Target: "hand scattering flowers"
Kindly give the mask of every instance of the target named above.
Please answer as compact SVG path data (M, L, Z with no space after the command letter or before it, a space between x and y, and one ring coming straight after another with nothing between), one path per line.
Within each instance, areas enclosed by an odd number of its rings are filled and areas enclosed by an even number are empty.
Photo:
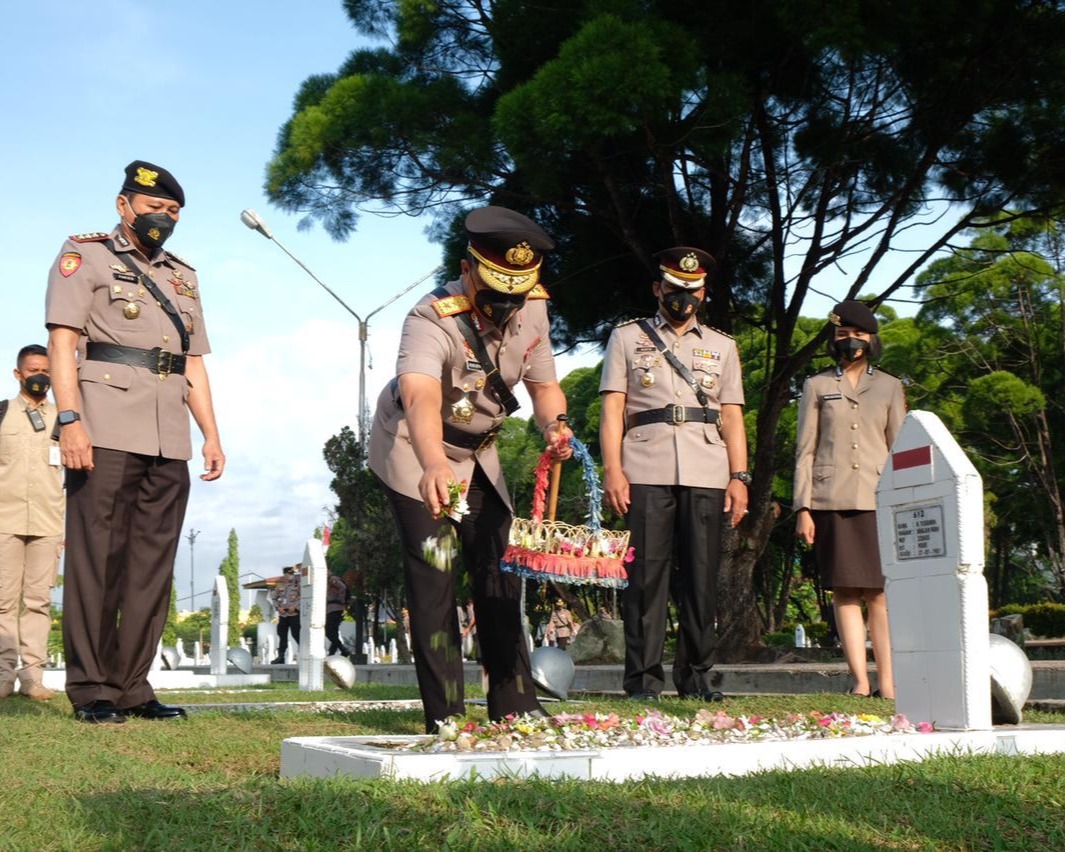
M440 571L450 570L453 562L458 554L458 540L455 527L470 510L465 497L467 481L448 483L448 501L442 506L436 517L455 522L442 524L436 533L423 541L422 553L424 560Z
M886 717L870 714L851 715L840 713L789 714L781 719L752 716L730 716L725 711L700 708L691 719L668 715L655 710L624 718L615 713L593 713L559 714L545 718L535 718L525 715L487 724L452 717L441 722L438 736L403 744L402 749L423 752L567 751L640 746L710 745L724 743L818 739L872 735L930 733L935 729L931 723L912 724L903 714Z

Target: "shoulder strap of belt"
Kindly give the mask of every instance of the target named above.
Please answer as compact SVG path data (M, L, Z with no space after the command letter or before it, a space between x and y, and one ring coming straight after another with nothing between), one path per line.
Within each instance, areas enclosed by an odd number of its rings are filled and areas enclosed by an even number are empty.
M708 407L709 400L692 373L684 366L672 351L668 348L657 334L650 322L646 319L640 319L638 323L640 327L678 375L692 388L700 404L704 407Z
M498 402L503 406L508 416L512 414L521 406L507 386L486 348L480 335L475 329L469 312L454 314L454 319L463 337L467 342L485 373L489 385ZM432 295L437 298L444 298L451 295L443 286L433 290Z
M113 255L120 260L129 264L140 282L152 295L167 314L180 336L182 350L183 354L187 353L190 345L189 334L177 310L172 303L160 290L156 284L137 267L127 253L120 256L109 238L105 243Z

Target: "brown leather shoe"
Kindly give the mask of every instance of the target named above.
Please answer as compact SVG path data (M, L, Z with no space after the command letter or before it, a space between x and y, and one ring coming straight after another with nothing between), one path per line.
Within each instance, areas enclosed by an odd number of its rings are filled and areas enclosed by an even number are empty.
M56 696L56 692L44 686L39 682L34 682L27 684L20 685L20 694L30 699L38 701L45 701L50 700Z

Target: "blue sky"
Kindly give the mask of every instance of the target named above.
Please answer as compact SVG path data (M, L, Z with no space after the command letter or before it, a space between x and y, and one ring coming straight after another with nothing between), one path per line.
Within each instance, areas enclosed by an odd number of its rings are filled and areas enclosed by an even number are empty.
M261 191L264 168L299 85L310 74L334 71L359 43L337 0L146 3L129 0L28 3L7 6L0 38L0 68L5 84L0 94L0 253L6 268L0 324L0 360L13 364L16 351L27 342L44 342L43 307L47 273L66 235L111 228L117 220L113 204L127 163L140 157L169 168L185 188L187 203L169 247L190 261L199 274L213 351L208 360L228 469L217 483L194 482L185 528L201 530L195 544L196 605L208 606L210 583L225 552L228 530L235 527L240 539L241 571L268 575L301 558L305 541L333 503L321 451L325 440L345 425L356 425L359 350L356 323L275 245L243 226L238 217L245 206L259 210L282 242L363 316L438 264L440 251L423 237L423 223L408 218L366 218L350 242L334 244L320 228L298 232L297 219L270 208ZM416 290L371 320L367 393L371 406L381 386L391 377L401 317L417 297ZM182 609L189 594L189 548L183 535L175 575ZM0 392L15 395L13 379Z
M171 170L186 189L187 204L169 246L197 268L213 350L208 359L220 429L228 460L226 475L216 483L194 482L185 528L200 530L195 546L196 606L206 606L230 527L238 530L242 572L268 576L302 557L304 542L334 503L321 450L329 436L357 421L359 347L356 323L278 248L240 223L239 212L249 206L262 214L280 240L363 317L436 266L441 252L423 236L425 222L403 217L364 216L356 235L345 244L334 243L319 227L299 232L296 218L272 209L262 194L263 172L300 83L311 74L333 72L360 42L337 0L231 0L152 4L135 0L57 1L6 5L0 40L0 121L0 254L6 268L0 324L0 359L13 364L16 351L28 342L44 342L43 307L47 273L66 235L112 228L118 219L113 206L126 163L146 158ZM424 289L419 288L372 318L366 391L371 410L380 388L391 378L402 317ZM190 548L183 534L174 572L181 609L187 606L190 587ZM559 375L596 356L562 358ZM820 300L804 313L827 311L833 300ZM195 440L194 474L199 471L199 440ZM15 395L12 380L2 394Z

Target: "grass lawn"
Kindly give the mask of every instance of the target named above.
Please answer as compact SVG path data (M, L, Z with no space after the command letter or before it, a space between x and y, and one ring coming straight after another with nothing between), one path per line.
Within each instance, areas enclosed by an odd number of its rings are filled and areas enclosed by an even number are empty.
M136 720L121 726L76 725L63 696L41 705L15 696L0 702L0 850L251 849L687 849L1065 849L1065 756L1015 758L947 756L920 764L765 773L736 779L650 780L620 784L536 780L434 784L351 780L279 782L280 741L288 736L420 733L421 709L308 712L290 708L233 712L212 709L196 712L185 722L158 723ZM371 686L304 694L291 686L235 691L161 694L162 700L185 704L416 698L416 688ZM891 713L891 702L829 695L736 697L723 705L727 712L779 716L789 712L830 711ZM551 706L573 712L583 708L632 714L636 707L622 700L597 698ZM661 710L679 715L694 712L692 704L663 700ZM1031 713L1025 721L1065 724L1065 716ZM471 716L483 718L484 708L470 705Z

